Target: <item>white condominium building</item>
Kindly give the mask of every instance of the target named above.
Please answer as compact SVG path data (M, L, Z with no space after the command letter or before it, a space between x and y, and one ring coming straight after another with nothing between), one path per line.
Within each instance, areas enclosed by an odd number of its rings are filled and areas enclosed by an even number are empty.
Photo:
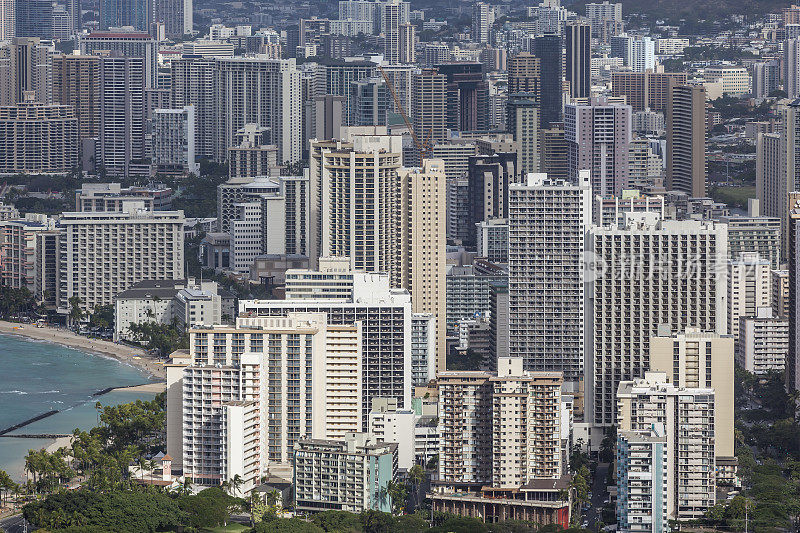
M564 380L577 383L583 376L584 302L584 239L591 222L591 188L588 171L580 171L580 184L574 185L563 180L551 180L544 174L528 174L525 184L511 184L509 190L509 296L510 356L523 357L527 370L564 372Z
M143 202L132 201L123 203L123 210L119 212L64 212L59 220L64 233L61 250L61 277L58 307L60 312L69 313L72 298L77 296L80 307L87 313L96 306L113 304L115 296L141 280L171 280L184 278L184 216L182 211L151 211L143 209Z
M769 258L761 258L757 252L742 252L739 257L730 260L728 264L728 333L738 339L740 328L739 321L741 317L750 317L755 316L757 308L770 306L772 297L771 280L771 264Z
M727 227L713 222L659 220L655 213L626 213L624 225L603 228L592 227L587 238L587 253L592 253L592 267L587 276L587 331L594 332L586 337L587 376L593 376L586 385L586 404L595 425L610 426L615 422L615 398L619 382L642 377L649 368L650 338L657 334L660 326L667 326L674 334L691 327L721 334L727 334Z
M321 313L296 313L283 318L248 318L233 327L217 327L191 330L189 354L176 356L167 367L168 394L167 403L168 452L194 482L203 485L215 485L240 474L248 491L269 470L285 474L289 472L295 444L304 438L340 438L360 426L361 360L360 324L331 327ZM256 427L256 436L248 427Z
M190 105L180 109L155 109L151 120L152 132L152 162L157 172L175 174L199 173L199 164L196 160L195 153L195 115L194 106Z
M703 517L706 511L715 504L716 492L715 459L714 453L715 435L714 410L715 400L714 391L711 387L693 388L683 388L667 382L667 375L661 372L647 372L644 378L621 382L617 393L618 409L617 425L620 432L634 431L649 432L654 425L663 424L665 429L667 476L667 519L689 520Z
M616 451L617 495L616 512L618 530L622 533L668 533L670 529L667 517L667 504L669 497L667 490L667 466L666 441L663 424L655 424L651 431L620 431L617 438Z
M354 291L352 297L346 300L294 299L278 300L244 300L239 302L239 322L254 317L281 317L293 312L311 312L326 313L330 325L350 325L356 322L362 322L362 430L367 430L367 416L371 409L372 397L397 398L398 408L409 408L411 404L412 374L412 324L411 299L408 291L389 288L388 277L377 274L365 274L379 277Z
M740 319L740 333L736 361L741 367L750 372L758 375L765 374L773 370L781 371L785 368L786 360L789 349L789 323L788 319L775 316L771 308L759 308L755 317L748 317Z

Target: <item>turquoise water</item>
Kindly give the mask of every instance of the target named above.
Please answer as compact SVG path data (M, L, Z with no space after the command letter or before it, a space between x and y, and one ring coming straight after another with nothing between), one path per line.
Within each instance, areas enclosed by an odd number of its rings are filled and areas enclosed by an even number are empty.
M150 380L138 369L109 358L89 354L55 344L0 334L0 430L48 411L57 410L62 412L33 423L13 432L18 434L71 433L75 428L88 429L96 425L95 403L99 401L104 405L114 405L142 399L150 399L154 395L145 393L113 392L97 397L91 396L94 392L111 387L122 387L140 384ZM53 441L46 439L30 439L0 438L0 467L16 477L22 474L23 458L28 449L46 447Z

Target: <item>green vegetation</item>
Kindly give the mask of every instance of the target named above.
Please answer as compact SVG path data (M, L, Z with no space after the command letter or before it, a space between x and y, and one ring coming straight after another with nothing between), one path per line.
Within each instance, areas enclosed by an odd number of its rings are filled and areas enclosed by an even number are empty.
M459 371L470 370L480 370L483 362L484 355L481 353L471 349L467 349L463 355L453 348L448 354L446 360L446 364L447 370L455 370Z
M0 316L5 319L16 317L20 315L28 315L37 310L36 302L32 293L26 288L15 289L4 285L0 285Z
M748 198L756 198L755 187L744 186L738 187L717 186L709 188L709 193L712 199L718 202L725 202L729 207L734 208L747 209Z
M176 324L164 324L151 321L137 324L131 322L128 328L136 342L149 350L156 350L160 356L165 357L169 356L172 352L178 349L185 349L189 347L188 334L180 329Z
M798 423L797 394L787 395L784 386L782 373L774 373L764 376L755 376L738 368L734 379L737 415L735 434L740 477L743 483L743 492L730 500L719 503L709 510L703 523L722 529L740 531L744 529L745 509L747 509L750 530L759 533L768 533L785 530L800 518L800 427Z

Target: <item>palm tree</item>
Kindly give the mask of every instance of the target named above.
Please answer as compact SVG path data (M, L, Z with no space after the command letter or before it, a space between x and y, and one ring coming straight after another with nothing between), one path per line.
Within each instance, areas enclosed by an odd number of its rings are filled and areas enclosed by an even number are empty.
M408 476L410 484L411 483L414 500L414 507L416 508L419 504L419 493L420 485L425 481L425 471L420 464L415 464L409 471Z
M278 490L274 489L266 494L267 501L270 511L277 513L279 506L280 501L282 504L282 499L281 494Z
M230 480L230 486L234 494L239 494L241 487L243 484L243 480L239 474L237 474Z

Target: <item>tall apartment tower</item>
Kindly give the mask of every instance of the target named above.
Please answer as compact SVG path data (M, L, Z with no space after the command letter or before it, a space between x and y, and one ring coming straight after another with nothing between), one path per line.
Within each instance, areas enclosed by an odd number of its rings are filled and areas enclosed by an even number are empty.
M438 485L445 487L479 488L487 485L499 489L513 489L540 480L552 480L561 478L560 426L561 422L561 374L554 372L525 372L520 358L499 357L497 372L451 371L440 373L438 380L440 391L439 397L440 427L439 476Z
M772 297L771 282L771 265L768 259L761 258L757 252L742 252L739 257L733 258L728 262L728 333L738 341L739 335L741 318L756 316L757 309L770 306Z
M383 19L385 43L384 48L384 59L390 64L396 64L400 63L400 40L401 8L399 0L390 0L383 5Z
M422 168L400 169L398 173L401 195L399 200L400 212L400 225L398 229L401 255L401 262L396 286L406 288L412 294L412 312L417 313L429 313L435 317L436 335L436 370L446 370L446 331L445 327L446 311L445 287L446 271L446 180L443 160L427 159L422 162Z
M514 56L508 58L508 95L519 93L529 93L537 103L540 103L542 78L541 67L542 59L524 51Z
M417 39L415 26L409 23L404 23L399 26L399 62L403 64L412 64L416 63L416 45Z
M540 92L541 124L542 128L548 128L552 122L561 122L563 109L562 102L562 84L563 72L561 36L556 34L547 34L535 38L534 42L533 53L540 61L540 77L541 81Z
M616 398L620 408L616 426L620 432L650 432L654 425L658 427L663 424L667 455L665 459L667 467L667 519L686 520L701 518L715 503L716 496L715 455L715 404L719 400L715 398L715 389L704 384L697 388L687 388L668 382L667 375L662 372L646 372L643 379L626 380L620 383Z
M281 165L286 162L292 163L298 161L302 154L302 122L300 84L300 74L293 59L267 59L263 56L250 57L220 57L215 59L215 77L214 82L215 114L217 125L215 139L215 159L224 161L237 131L248 123L255 123L271 129L272 144L278 147L278 161Z
M195 150L198 157L214 158L215 119L214 78L214 60L197 56L184 56L180 58L175 58L171 63L171 72L170 103L172 108L182 108L188 105L195 106Z
M145 31L94 31L87 36L80 38L80 50L82 55L92 55L117 52L124 56L132 58L141 58L143 62L143 78L145 87L149 89L158 88L158 42Z
M517 169L522 177L531 172L539 172L541 168L539 131L540 125L539 106L532 93L516 93L510 94L507 104L507 131L513 135L515 141L518 154Z
M788 98L793 99L800 97L800 38L795 38L784 41L783 52L783 75L784 85Z
M79 55L56 55L52 60L52 97L53 103L73 106L78 123L78 132L81 139L95 138L99 135L100 125L100 57Z
M477 2L473 5L472 26L472 38L474 42L481 43L488 43L489 41L491 28L494 22L494 9L492 5L482 2Z
M0 104L11 105L24 101L26 93L33 91L36 102L47 103L51 101L48 86L50 80L49 71L49 46L41 42L38 37L15 37L8 43L0 43L0 73L8 66L8 70L4 74L4 79L0 80Z
M611 426L616 418L615 394L620 381L641 378L649 368L650 338L657 335L660 327L668 327L672 333L680 333L690 327L721 334L727 334L727 225L710 222L659 220L657 213L626 213L624 223L618 226L592 227L587 238L587 252L595 255L596 266L587 274L587 323L585 327L594 334L587 336L586 361L592 367L586 369L586 375L594 377L586 386L587 407L592 411L594 425Z
M788 201L790 193L800 189L800 167L798 167L800 150L800 104L792 103L778 105L782 119L778 133L760 133L757 140L756 177L756 192L764 215L781 218L781 228L782 244L781 257L783 261L787 260L789 251L789 240L790 230L786 214L794 207Z
M609 104L604 98L592 98L588 105L572 104L566 106L564 123L565 139L568 146L568 155L569 177L575 180L581 170L591 170L592 193L603 196L617 195L627 186L629 177L629 145L631 141L631 107L627 105Z
M667 451L663 425L658 425L648 431L618 431L616 447L617 496L616 511L618 530L622 533L642 532L663 533L669 529L667 515L667 502L670 496L667 492Z
M590 64L591 53L590 51L591 41L589 24L581 22L567 22L565 38L566 42L566 81L570 82L570 98L585 98L590 96L591 79Z
M779 88L781 77L780 63L777 59L763 62L754 63L752 69L752 93L754 98L761 99L768 97L774 91Z
M799 276L800 260L797 255L800 251L800 209L792 208L789 212L789 294L789 307L788 311L789 325L789 349L785 364L785 383L788 391L800 390L800 298L793 288L797 286Z
M100 25L100 29L105 30L114 27L132 26L135 30L145 32L149 31L149 25L152 21L152 3L148 0L100 0L99 5Z
M650 339L650 370L665 373L668 383L681 388L713 388L715 392L715 456L719 462L734 460L734 351L735 343L733 337L703 332L695 328L688 328L685 332L673 335L657 336Z
M155 22L159 22L164 24L164 32L167 38L181 37L192 32L193 26L193 0L152 0L155 4Z
M667 164L665 185L668 190L682 191L693 197L705 197L707 176L706 155L705 107L706 99L705 88L701 85L681 85L670 79L666 116L667 140L667 151L666 158Z
M622 12L622 3L610 3L606 0L601 3L590 3L586 4L586 15L589 21L591 28L592 37L600 38L603 34L605 25L609 22L618 23L623 23Z
M435 69L427 69L412 75L412 119L414 130L430 140L430 147L446 138L448 101L447 90L447 76L441 74ZM415 164L419 163L422 158L415 146ZM420 143L425 139L420 138Z
M144 106L143 102L144 82L143 58L116 56L101 57L100 66L100 117L98 147L97 152L99 156L97 163L110 173L123 176L129 176L131 162L144 158Z
M15 28L16 24L16 17L15 10L16 0L0 0L0 42L10 40L16 36Z
M549 179L543 174L528 174L525 184L511 184L509 192L509 291L510 356L523 358L527 370L563 372L564 381L577 383L583 378L584 300L584 239L591 222L591 190L588 171L581 171L577 186L565 181Z

